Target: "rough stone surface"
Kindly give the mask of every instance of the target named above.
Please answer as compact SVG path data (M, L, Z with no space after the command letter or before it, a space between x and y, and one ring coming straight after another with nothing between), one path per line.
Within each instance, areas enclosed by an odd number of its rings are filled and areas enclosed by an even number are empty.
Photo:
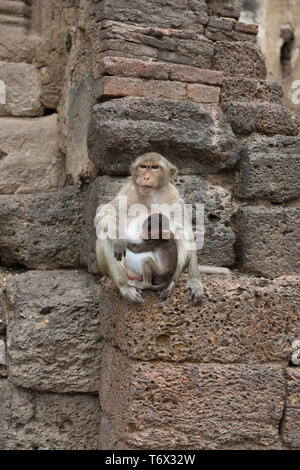
M239 19L240 13L239 9L235 6L233 1L227 0L206 0L206 2L210 12L217 16L226 17L237 19Z
M289 368L286 373L287 377L287 395L286 406L282 424L281 429L283 441L287 446L293 449L300 449L300 369L294 368Z
M57 114L45 117L33 119L0 118L0 194L29 193L48 191L53 191L63 186L65 179L65 173L63 157L59 151L57 143Z
M218 41L215 46L215 51L212 63L212 68L216 70L223 71L226 75L237 76L241 76L260 79L266 79L266 70L265 61L263 55L257 46L248 42L240 42Z
M75 185L80 187L83 181L96 175L95 168L88 156L87 143L87 138L88 128L97 87L97 84L91 80L87 70L86 76L69 86L70 81L66 80L66 88L64 91L64 101L61 105L60 110L59 145L66 157L66 173L72 180Z
M240 165L240 170L237 177L235 192L240 199L267 199L274 203L280 203L299 198L300 194L300 183L299 179L300 169L300 162L299 158L300 146L300 139L297 137L288 137L278 136L271 138L257 136L247 144L242 154Z
M8 281L5 294L5 307L8 320L8 336L7 340L9 363L9 380L19 386L36 390L62 393L69 392L78 392L95 393L99 385L99 370L102 346L100 324L100 317L97 287L91 276L83 272L61 271L42 272L36 271L18 275Z
M239 259L240 267L242 271L261 275L267 277L277 277L286 274L299 274L299 222L300 208L270 208L259 206L247 206L239 208L235 221L237 232L237 248Z
M182 64L205 68L210 68L212 58L214 51L213 43L203 35L203 26L198 24L196 29L192 28L185 29L163 28L159 27L159 23L153 27L142 26L135 24L129 24L112 21L102 21L99 35L100 43L97 56L99 61L106 56L116 56L171 63ZM97 76L97 64L94 70Z
M259 365L236 365L196 364L191 363L175 364L158 362L150 363L129 360L119 352L108 346L106 350L101 374L100 401L107 427L100 437L99 449L121 449L125 448L140 449L215 449L238 448L249 449L266 448L280 448L278 429L283 410L285 386L284 375L281 366Z
M103 307L102 333L106 339L132 359L147 361L159 360L173 362L218 363L227 364L232 363L260 364L264 362L281 362L288 365L292 354L292 344L295 338L300 337L300 320L298 292L300 281L298 277L289 277L277 279L273 281L239 275L228 276L202 275L205 293L202 305L197 307L191 305L188 293L184 289L186 283L182 280L172 293L169 299L161 302L155 293L142 293L146 303L141 306L132 305L122 299L110 281L102 279L101 284L102 288L100 296Z
M53 0L50 2L42 2L40 16L48 16L46 28L42 27L41 34L46 34L34 52L32 63L40 70L42 92L40 98L45 109L57 109L61 96L65 75L66 64L73 45L76 41L77 37L79 4L76 0L65 3L60 0Z
M269 135L273 135L277 134L294 136L298 135L300 127L300 118L293 114L285 107L279 104L273 103L234 102L229 104L226 110L226 115L235 133L244 135L248 135L255 132Z
M16 387L0 378L0 392L1 396L0 407L0 449L7 450L96 450L100 416L99 400L96 396L77 394L71 394L39 393Z
M139 98L121 98L95 106L89 130L88 141L89 156L97 167L104 173L114 175L124 175L128 174L130 163L139 155L148 151L157 151L168 157L183 173L202 174L215 173L225 169L229 169L234 167L239 157L239 145L227 121L217 106L185 102L178 102L170 100Z
M7 379L1 378L0 376L0 398L1 396L0 403L0 450L6 450L8 444L7 441L9 422L8 418L9 414L10 394L9 385Z
M247 102L251 101L252 103L263 102L271 102L280 103L283 96L283 91L281 86L275 82L272 81L256 80L257 79L238 76L238 77L225 77L222 84L220 99L222 105L222 109L227 110L229 103L240 102L242 101Z
M41 95L41 89L39 77L37 69L33 65L22 63L23 64L7 63L0 60L0 78L6 85L6 104L0 104L0 116L39 116L43 114L43 110L40 99Z
M198 26L206 23L208 19L206 4L204 0L194 0L191 9L188 0L177 0L170 2L166 2L163 0L139 0L138 5L130 0L124 0L120 2L117 0L105 0L97 4L96 11L99 19L108 19L132 24L140 24L150 26L166 28L193 28L197 29Z
M68 268L80 266L81 225L82 221L82 202L79 193L72 187L66 187L60 191L52 193L42 193L34 195L9 195L0 196L0 258L2 265L9 266L19 265L37 269L52 269L64 267Z

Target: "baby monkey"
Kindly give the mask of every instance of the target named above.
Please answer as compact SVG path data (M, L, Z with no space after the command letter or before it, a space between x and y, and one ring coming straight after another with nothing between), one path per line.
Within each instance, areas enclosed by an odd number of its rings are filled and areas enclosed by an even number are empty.
M168 217L160 213L156 213L149 216L144 222L142 228L142 242L138 244L134 244L128 243L127 248L131 251L137 254L149 252L149 256L143 261L143 282L137 281L129 281L129 285L143 290L148 289L155 291L161 290L168 287L172 281L173 276L176 270L178 258L178 254L177 245L173 234L170 230Z

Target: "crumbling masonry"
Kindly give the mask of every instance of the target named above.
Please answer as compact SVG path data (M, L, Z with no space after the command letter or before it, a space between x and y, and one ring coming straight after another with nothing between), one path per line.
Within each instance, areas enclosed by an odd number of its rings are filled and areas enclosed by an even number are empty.
M299 278L299 119L281 104L282 90L278 84L266 80L265 60L256 44L257 26L239 22L239 12L228 0L36 0L24 1L0 0L0 83L6 85L0 108L0 449L300 449L300 371L291 360L295 340L300 339ZM159 151L179 167L180 175L176 183L187 203L205 203L206 245L199 254L200 263L231 267L231 277L203 276L205 296L202 306L191 307L182 280L170 299L160 303L154 293L145 294L145 305L137 306L122 300L111 282L100 278L95 258L95 233L92 221L98 204L111 200L125 180L132 159L146 151Z

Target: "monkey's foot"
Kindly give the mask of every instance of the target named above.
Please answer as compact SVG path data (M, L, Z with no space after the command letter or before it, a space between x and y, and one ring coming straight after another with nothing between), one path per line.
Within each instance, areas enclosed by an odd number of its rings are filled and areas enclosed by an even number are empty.
M203 286L200 280L196 279L191 279L187 282L185 290L190 290L192 303L195 305L201 304L203 297L204 291Z
M172 281L167 288L161 290L161 291L159 295L159 299L162 300L163 300L167 299L170 295L175 285L176 284Z
M129 280L128 283L129 286L134 287L138 289L144 290L144 289L148 287L142 282L135 280Z
M132 302L137 303L143 303L144 301L142 296L137 288L130 286L124 286L120 288L120 292L124 298Z

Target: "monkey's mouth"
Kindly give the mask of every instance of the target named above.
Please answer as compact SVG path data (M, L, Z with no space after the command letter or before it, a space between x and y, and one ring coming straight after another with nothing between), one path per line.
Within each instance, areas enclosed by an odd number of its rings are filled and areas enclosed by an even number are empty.
M147 185L142 185L142 188L145 189L153 189L153 186Z

